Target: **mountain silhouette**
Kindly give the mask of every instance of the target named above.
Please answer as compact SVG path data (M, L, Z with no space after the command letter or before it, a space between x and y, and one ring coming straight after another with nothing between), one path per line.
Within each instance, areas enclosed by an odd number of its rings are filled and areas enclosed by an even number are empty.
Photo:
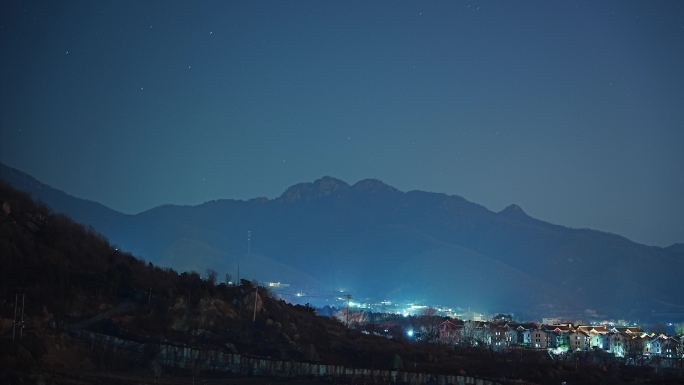
M183 270L204 271L209 268L236 276L238 263L242 275L262 280L287 282L312 294L311 303L333 301L321 294L342 288L352 292L355 298L385 299L447 305L491 311L509 311L525 317L555 315L579 318L583 316L663 321L684 314L684 285L681 276L684 260L680 245L664 248L642 245L617 235L588 229L575 229L548 223L531 217L515 204L497 213L458 196L419 191L402 192L378 180L366 179L351 185L333 177L324 177L312 182L293 185L277 198L244 200L221 199L194 206L163 205L134 215L124 215L99 204L74 197L45 185L17 170L1 165L0 179L42 201L52 208L96 229L116 245L157 264ZM249 255L247 241L248 230L251 234Z

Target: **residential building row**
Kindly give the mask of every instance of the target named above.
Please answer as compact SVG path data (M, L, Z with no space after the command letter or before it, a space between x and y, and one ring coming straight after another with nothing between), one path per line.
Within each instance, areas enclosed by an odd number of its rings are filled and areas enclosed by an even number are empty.
M644 332L638 326L622 327L611 327L604 325L543 324L529 323L468 321L450 319L440 323L438 341L447 344L476 346L483 345L499 351L522 347L532 349L547 350L556 354L568 352L583 352L599 350L611 353L618 357L657 356L669 358L684 358L684 336L678 337Z

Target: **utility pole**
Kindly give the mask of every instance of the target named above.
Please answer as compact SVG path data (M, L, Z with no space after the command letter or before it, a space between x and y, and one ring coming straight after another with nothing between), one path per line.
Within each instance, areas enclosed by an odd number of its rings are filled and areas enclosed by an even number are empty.
M14 343L16 334L17 318L18 297L18 293L15 293L15 303L14 310L13 323L12 336L12 340Z
M346 321L346 325L349 326L349 309L351 297L351 294L346 294L343 296L347 299L346 308L346 316L345 314Z
M249 258L251 254L251 230L248 230L247 233L247 257Z
M21 313L18 318L19 307L18 304L18 293L15 293L15 302L13 322L12 339L13 343L15 341L17 328L19 329L19 339L23 338L23 330L25 326L24 320L25 306L25 294L22 294Z
M255 323L256 315L257 304L258 292L258 282L255 288L255 297L253 315L253 323Z
M250 259L251 249L251 230L247 230L247 259ZM240 276L240 264L239 255L238 253L237 271L237 275L236 279L237 285L241 285Z
M22 294L22 303L21 314L20 333L20 339L23 337L24 321L25 300L25 294Z

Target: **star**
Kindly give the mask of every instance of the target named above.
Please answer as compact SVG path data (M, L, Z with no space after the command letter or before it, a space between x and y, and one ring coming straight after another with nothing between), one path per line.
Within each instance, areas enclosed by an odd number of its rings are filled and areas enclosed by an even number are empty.
M69 55L70 53L69 49L68 51L67 49L65 52L65 55Z

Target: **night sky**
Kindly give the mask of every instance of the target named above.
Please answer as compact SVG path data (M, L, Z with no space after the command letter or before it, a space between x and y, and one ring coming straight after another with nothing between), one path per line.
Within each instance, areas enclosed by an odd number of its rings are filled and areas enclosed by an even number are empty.
M525 1L382 2L378 1L171 2L113 1L2 1L0 7L0 160L64 191L131 214L164 203L193 204L217 198L275 197L292 184L329 175L351 182L372 176L403 190L416 189L457 194L496 211L515 202L533 216L560 224L611 231L648 244L667 245L684 239L684 1Z

